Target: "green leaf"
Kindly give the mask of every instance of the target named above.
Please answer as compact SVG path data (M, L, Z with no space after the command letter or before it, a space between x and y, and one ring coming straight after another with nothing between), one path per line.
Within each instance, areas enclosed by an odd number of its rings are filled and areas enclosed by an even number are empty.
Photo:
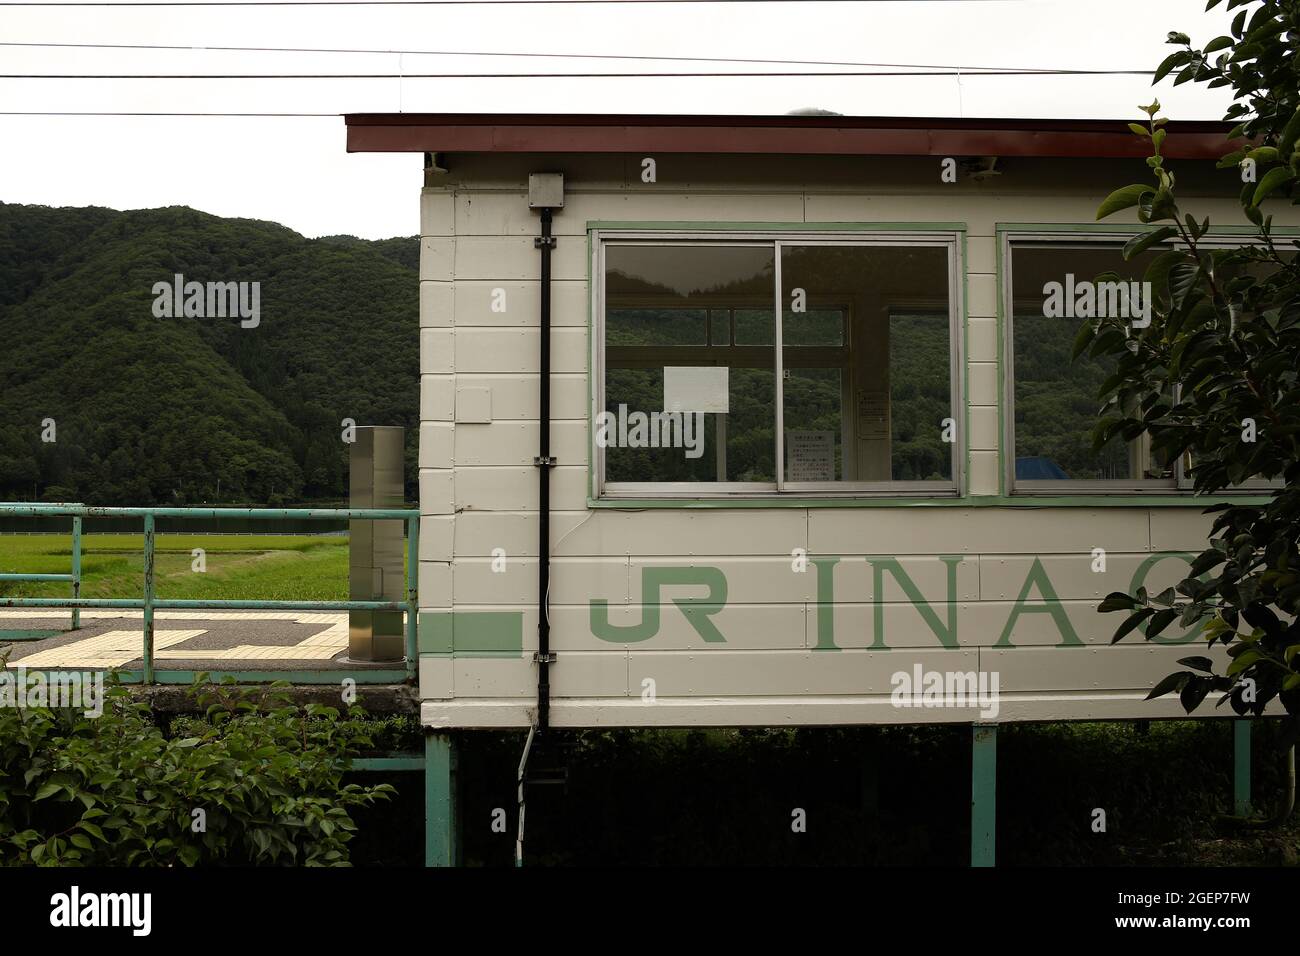
M1118 628L1111 640L1111 644L1117 643L1146 619L1155 613L1154 609L1150 608L1143 608L1132 615Z
M1208 55L1214 52L1231 47L1234 42L1233 38L1228 36L1220 36L1211 41L1203 48L1202 53Z
M1153 614L1144 632L1148 640L1157 636L1178 616L1178 611L1174 609L1164 609Z
M1141 197L1144 193L1155 191L1152 186L1145 184L1131 184L1113 192L1105 199L1098 209L1095 220L1101 220L1121 210L1138 205Z
M1124 592L1112 592L1099 604L1098 611L1103 613L1120 610L1130 610L1136 607L1138 602L1135 598Z
M1300 136L1300 108L1298 108L1285 125L1279 139L1278 151L1284 155L1289 154L1294 148Z
M100 827L83 819L77 823L79 827L89 833L95 836L102 841L107 840Z
M1153 86L1166 76L1175 68L1184 65L1190 58L1191 54L1185 50L1179 50L1166 57L1157 68L1153 77L1152 84Z
M1165 219L1177 219L1177 208L1173 193L1170 189L1162 187L1153 193L1148 204L1144 195L1139 202L1139 219L1144 222L1157 221Z
M1189 575L1195 577L1226 561L1226 556L1216 550L1211 550L1202 553L1193 562L1189 570ZM1215 621L1223 624L1216 617Z
M1182 687L1185 681L1191 676L1186 672L1178 672L1167 676L1157 683L1147 695L1145 700L1156 699Z
M1204 699L1212 687L1212 681L1207 678L1190 677L1188 681L1183 687L1180 693L1180 701L1187 713L1191 713Z
M1088 345L1092 340L1095 334L1091 323L1085 320L1081 325L1073 343L1071 357L1072 361L1078 358L1086 349Z
M1228 669L1225 675L1232 677L1246 669L1258 661L1261 656L1259 652L1253 649L1249 649L1235 657Z
M1157 229L1148 231L1135 236L1128 240L1123 248L1123 259L1128 260L1154 245L1177 235L1177 229L1172 226L1163 226Z
M1239 166L1242 160L1246 158L1248 154L1246 150L1240 149L1226 154L1216 162L1216 168L1223 169Z
M1254 192L1251 202L1251 206L1258 207L1262 200L1286 183L1296 178L1296 173L1288 167L1282 166L1270 170L1259 183Z
M1209 658L1198 656L1179 659L1178 664L1208 673L1213 673L1213 663Z
M62 790L64 786L59 783L47 782L39 788L34 798L34 801L40 801Z

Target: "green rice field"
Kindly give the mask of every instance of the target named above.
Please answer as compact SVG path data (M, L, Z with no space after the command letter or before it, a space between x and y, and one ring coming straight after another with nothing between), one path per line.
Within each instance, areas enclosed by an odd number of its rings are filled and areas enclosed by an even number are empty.
M347 535L290 535L179 534L156 536L156 595L165 599L309 600L347 600L348 539ZM90 598L140 598L143 593L143 535L87 535L82 538L82 596ZM71 569L71 534L36 535L0 535L0 573L68 573ZM0 596L45 597L71 596L70 582L0 582ZM193 569L195 547L205 550L206 571L200 574Z

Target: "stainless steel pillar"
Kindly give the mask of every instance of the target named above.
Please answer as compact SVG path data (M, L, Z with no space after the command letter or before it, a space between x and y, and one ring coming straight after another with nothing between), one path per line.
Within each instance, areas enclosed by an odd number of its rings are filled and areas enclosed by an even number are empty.
M357 426L350 452L350 508L401 508L404 503L404 429L399 426ZM354 520L349 522L350 534L349 600L405 600L402 520ZM402 611L354 611L349 612L349 658L359 661L398 661L404 658L404 624Z

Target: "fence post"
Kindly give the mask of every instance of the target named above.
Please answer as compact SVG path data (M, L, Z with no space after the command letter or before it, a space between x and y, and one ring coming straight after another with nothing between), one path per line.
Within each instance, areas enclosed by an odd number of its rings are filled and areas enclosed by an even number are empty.
M155 519L152 513L144 515L144 581L143 640L144 684L150 684L154 682L153 652L154 648L154 596L155 532Z
M1243 817L1249 816L1251 809L1251 732L1252 728L1250 719L1237 718L1233 721L1234 735L1234 812L1236 816Z
M407 518L407 570L406 574L407 594L406 625L406 668L408 677L414 677L418 658L417 651L419 550L418 544L419 532L419 516Z
M81 558L82 516L74 516L72 522L72 595L74 599L80 598L81 576ZM77 630L80 626L80 608L73 607L71 617L71 630Z
M991 867L995 865L996 827L996 758L997 724L972 724L971 828L971 867Z
M425 739L425 867L455 867L458 861L457 792L457 754L456 741L449 732L427 732Z

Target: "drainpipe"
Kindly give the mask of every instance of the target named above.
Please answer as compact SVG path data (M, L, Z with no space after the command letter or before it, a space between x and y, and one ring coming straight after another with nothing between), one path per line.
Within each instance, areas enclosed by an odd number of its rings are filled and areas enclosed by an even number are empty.
M549 643L550 534L549 527L550 495L550 470L557 462L550 452L550 393L551 255L557 243L552 231L552 210L564 207L563 175L559 173L532 173L529 178L529 207L540 210L541 234L533 240L540 253L539 452L533 463L538 468L539 486L538 595L538 650L534 657L538 670L537 713L537 732L542 735L548 730L550 697L549 666L556 660Z

